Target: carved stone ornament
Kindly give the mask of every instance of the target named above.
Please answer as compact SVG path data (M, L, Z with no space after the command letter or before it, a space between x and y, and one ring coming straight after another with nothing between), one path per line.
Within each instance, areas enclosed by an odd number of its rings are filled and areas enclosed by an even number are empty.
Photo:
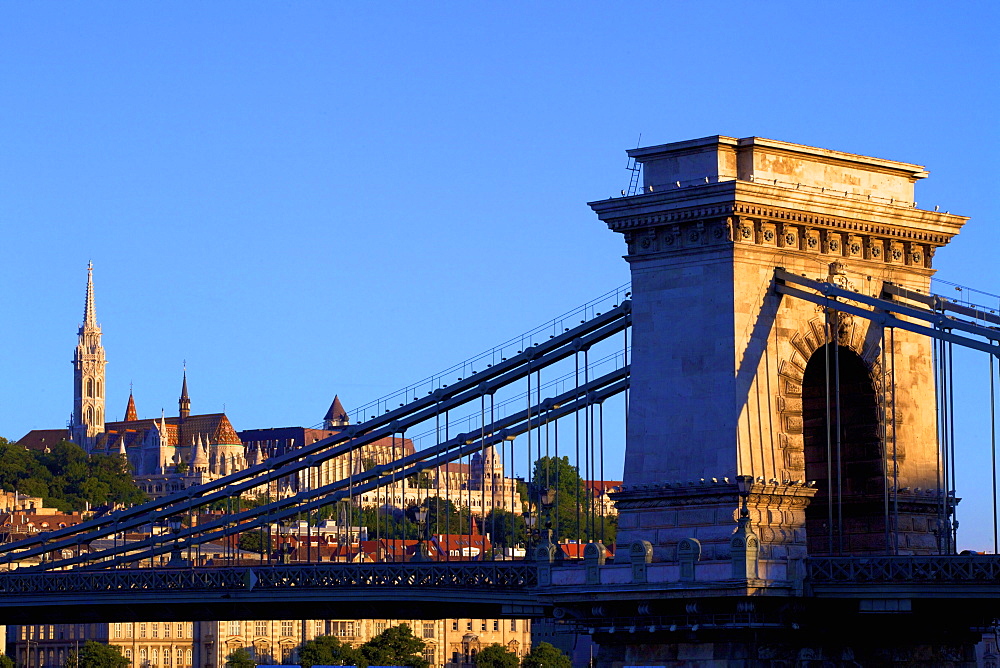
M647 215L629 216L608 221L611 228L624 234L631 254L680 253L736 243L776 247L785 251L848 257L867 262L905 264L930 269L934 248L947 242L950 237L926 231L914 232L882 223L809 214L771 207L739 203L712 206Z

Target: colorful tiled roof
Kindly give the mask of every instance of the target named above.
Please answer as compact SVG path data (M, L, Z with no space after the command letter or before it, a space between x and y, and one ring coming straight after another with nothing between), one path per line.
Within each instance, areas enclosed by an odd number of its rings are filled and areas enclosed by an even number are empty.
M136 408L133 395L130 390L127 407L125 412L124 421L134 421L138 420Z

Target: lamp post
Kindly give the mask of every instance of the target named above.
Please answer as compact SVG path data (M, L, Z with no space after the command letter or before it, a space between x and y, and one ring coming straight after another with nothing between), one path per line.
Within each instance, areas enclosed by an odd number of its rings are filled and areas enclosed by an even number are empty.
M537 518L529 507L524 516L526 533L526 541L525 560L534 560L533 549L536 541L537 531Z
M284 518L278 521L278 544L279 560L281 564L289 564L292 550L291 541L291 529L287 533L284 529L290 525Z
M748 506L748 500L754 481L753 476L739 475L736 479L738 493L741 498L740 514L736 529L730 541L733 578L752 580L757 578L758 570L759 539L753 531Z
M743 475L738 475L736 481L739 495L741 499L740 517L739 521L741 525L749 522L749 517L748 500L751 488L754 481L753 476Z
M416 552L410 562L422 562L431 561L427 546L427 539L426 532L428 525L427 520L428 516L428 512L425 499L424 503L415 510L415 518L418 524L418 528L420 537Z
M535 549L535 556L537 560L550 563L561 556L557 543L553 541L553 532L552 525L551 510L556 501L557 491L553 488L543 488L539 490L539 496L542 507L545 511L546 516L545 531L545 540Z
M31 646L35 645L37 651L39 643L29 637L24 641L27 646L26 655L26 660L27 668L32 668L32 653ZM41 666L41 662L40 658L33 663L37 666ZM30 626L29 628L29 635L30 633Z
M174 545L171 551L171 555L167 565L171 567L183 567L187 566L187 562L182 558L179 545L179 534L183 527L181 517L173 516L168 519L168 526L174 537Z

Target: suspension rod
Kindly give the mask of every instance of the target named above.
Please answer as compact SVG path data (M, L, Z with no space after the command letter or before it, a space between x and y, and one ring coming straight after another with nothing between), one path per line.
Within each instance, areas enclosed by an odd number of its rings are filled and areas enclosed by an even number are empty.
M528 372L528 361L536 369L554 364L625 329L630 323L631 301L625 301L619 306L563 334L524 351L520 354L446 388L440 388L431 395L362 424L348 426L342 432L209 483L192 487L174 494L65 528L0 546L0 563L11 561L6 553L47 544L44 553L53 549L52 542L83 533L92 539L147 524L153 514L153 521L209 504L247 491L352 451L432 418L438 413L479 398L484 391L492 391L523 378Z
M489 434L483 444L475 434L459 434L444 442L384 465L373 467L353 480L369 480L349 487L350 479L344 479L316 489L310 490L198 526L185 528L176 534L153 536L146 540L22 569L47 570L86 562L117 554L127 555L100 564L107 566L154 556L179 548L184 548L253 529L266 524L343 500L350 494L360 494L459 459L484 448L504 441L507 437L523 433L536 425L530 419L544 411L556 418L572 413L588 401L602 400L622 391L630 368L623 367L580 387L544 401L528 409L498 420L483 431ZM82 540L68 540L32 548L16 554L16 558L21 559L81 544ZM163 516L158 512L155 518L147 518L143 524L154 522ZM116 527L115 534L122 528Z

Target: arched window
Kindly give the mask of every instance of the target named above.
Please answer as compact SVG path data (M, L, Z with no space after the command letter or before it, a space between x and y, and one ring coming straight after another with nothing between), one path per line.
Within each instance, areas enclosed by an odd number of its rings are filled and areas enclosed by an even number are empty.
M86 379L86 391L85 396L89 398L94 398L95 394L94 380L91 378Z
M133 654L131 649L126 649L125 652L125 657L131 666L132 662Z
M191 665L192 663L192 650L187 648L185 657L186 655L185 665Z
M158 651L155 647L151 651L151 662L153 666L159 665L158 664Z
M849 348L829 344L818 349L807 363L802 385L803 437L806 480L816 480L818 492L806 510L808 551L810 555L876 553L885 552L884 479L879 401L869 367L861 357ZM839 403L835 392L838 382L840 390Z
M141 648L139 652L139 658L141 666L146 666L148 661L148 656L146 648Z
M85 424L91 425L95 423L94 416L94 410L92 406L87 406L85 413Z

